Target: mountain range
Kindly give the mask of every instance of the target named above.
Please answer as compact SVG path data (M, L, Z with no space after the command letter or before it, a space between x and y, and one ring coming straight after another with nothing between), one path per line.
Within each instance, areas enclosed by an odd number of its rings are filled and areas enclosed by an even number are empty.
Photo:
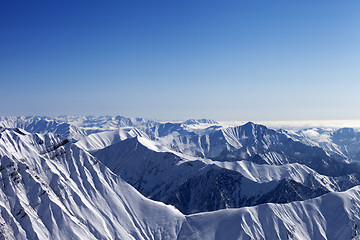
M225 126L211 119L192 119L181 122L162 122L140 118L129 118L120 116L80 117L0 117L0 174L1 179L0 208L0 239L359 239L360 179L360 131L352 128L306 128L298 130L284 129L271 129L251 122L238 126Z

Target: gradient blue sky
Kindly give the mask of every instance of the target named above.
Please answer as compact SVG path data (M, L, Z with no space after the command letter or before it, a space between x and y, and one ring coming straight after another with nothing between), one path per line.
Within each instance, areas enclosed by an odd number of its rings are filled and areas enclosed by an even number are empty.
M337 1L326 0L294 0L200 1L192 0L170 1L30 1L2 0L0 4L0 115L113 115L138 116L163 120L180 120L190 118L212 118L218 120L296 120L319 119L360 119L360 0Z

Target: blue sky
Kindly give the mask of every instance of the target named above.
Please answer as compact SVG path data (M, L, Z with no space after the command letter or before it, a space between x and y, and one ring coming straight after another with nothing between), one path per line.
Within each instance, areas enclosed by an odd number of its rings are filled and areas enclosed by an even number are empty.
M219 120L292 120L325 119L360 119L360 0L340 1L311 0L297 1L260 0L236 1L78 1L15 1L5 0L0 2L0 100L1 104L0 115L114 115L137 116L167 120L180 120L190 118L211 118Z

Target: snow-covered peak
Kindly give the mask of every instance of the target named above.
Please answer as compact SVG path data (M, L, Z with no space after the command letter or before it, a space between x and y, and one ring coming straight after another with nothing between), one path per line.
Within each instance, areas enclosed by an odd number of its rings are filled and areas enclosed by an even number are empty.
M284 204L265 204L254 207L249 207L238 209L232 209L224 210L208 213L201 213L192 215L187 217L188 225L184 226L180 234L180 239L187 239L191 238L196 239L328 239L332 240L341 239L359 239L360 211L360 187L355 187L343 193L330 193L314 199Z
M0 204L1 208L0 229L1 235L9 239L150 239L175 239L185 218L178 210L165 204L149 200L142 196L132 187L115 175L88 153L69 142L60 145L55 145L61 140L52 134L38 135L12 129L8 129L1 132L1 152L0 165L1 185Z
M359 165L352 162L359 158L359 130L347 128L340 129L310 128L298 130L273 130L261 125L250 122L239 126L227 127L205 121L191 121L187 123L159 123L141 119L105 116L101 117L13 117L0 119L0 238L11 239L218 239L245 239L355 239L359 237L359 196L360 188L356 187L346 192L325 194L329 192L342 191L359 184ZM120 178L122 177L147 197L177 206L183 213L204 212L188 216L182 214L173 207L147 199ZM206 212L225 208L233 209ZM263 204L268 202L285 204Z
M148 138L146 134L143 132L135 128L131 127L125 127L110 131L106 131L98 133L94 133L84 137L78 141L77 140L76 145L90 152L98 150L106 147L129 138L133 138L137 136L142 136L140 137Z
M311 146L316 146L321 148L325 150L328 154L333 156L336 155L342 156L344 158L349 162L356 162L360 161L360 131L356 129L352 128L341 128L336 130L332 129L312 128L308 129L304 129L296 131L290 130L280 130L285 134L291 138L295 140Z
M210 119L189 119L185 121L182 123L189 125L207 124L211 125L218 124L218 122L214 120Z
M52 148L46 153L42 153L43 145L47 148L61 139L52 134L36 135L20 129L2 129L1 134L2 153L0 160L0 207L1 211L0 222L0 237L6 239L197 239L359 239L360 209L360 187L355 187L343 193L329 193L317 198L283 204L262 204L257 206L200 213L186 216L171 206L147 199L109 170L90 154L69 142L57 148ZM225 175L230 176L234 173L222 170L218 173L212 167L208 174L218 179L217 184L225 183L232 178L218 178ZM164 155L163 161L167 160L168 153L159 153ZM137 140L137 138L129 138L123 142ZM198 180L205 179L194 172ZM201 168L200 173L207 169ZM50 155L50 152L59 154ZM204 203L204 199L199 199Z

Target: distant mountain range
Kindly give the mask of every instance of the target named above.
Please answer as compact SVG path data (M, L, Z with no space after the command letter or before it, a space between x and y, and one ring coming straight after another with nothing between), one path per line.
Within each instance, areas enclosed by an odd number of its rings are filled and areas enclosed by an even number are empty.
M352 128L271 129L251 122L239 126L229 127L210 119L192 119L182 122L161 122L139 118L130 118L119 116L65 117L0 117L0 209L0 239L359 239L360 181L360 131Z

